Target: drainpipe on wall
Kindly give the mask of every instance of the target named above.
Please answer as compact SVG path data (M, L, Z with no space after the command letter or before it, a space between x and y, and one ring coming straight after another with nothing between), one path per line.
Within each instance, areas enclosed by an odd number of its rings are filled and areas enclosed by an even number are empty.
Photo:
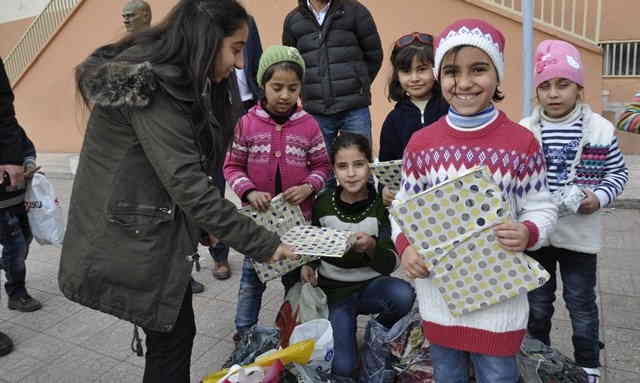
M522 38L523 58L523 69L524 73L523 78L522 109L523 117L526 117L530 115L532 111L532 106L531 99L533 96L533 91L532 87L533 83L533 43L534 39L533 30L534 0L523 0L522 7L522 22L523 34Z

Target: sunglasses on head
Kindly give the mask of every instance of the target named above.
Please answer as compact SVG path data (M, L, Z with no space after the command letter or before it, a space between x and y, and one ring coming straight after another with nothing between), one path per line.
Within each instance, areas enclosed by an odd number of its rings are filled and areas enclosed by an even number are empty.
M411 44L416 41L423 44L433 46L433 36L429 34L425 33L417 32L413 32L413 33L405 35L401 37L396 41L395 46L399 48L402 48Z

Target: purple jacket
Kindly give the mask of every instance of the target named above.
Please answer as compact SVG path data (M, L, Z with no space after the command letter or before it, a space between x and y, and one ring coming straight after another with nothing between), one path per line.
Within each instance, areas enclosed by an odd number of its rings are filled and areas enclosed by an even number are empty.
M300 108L281 126L271 119L267 112L258 104L242 117L236 126L234 142L226 158L224 166L224 177L237 195L244 201L246 192L256 190L275 194L276 171L279 167L283 192L294 186L309 183L317 193L322 189L331 172L327 150L318 124L314 118ZM310 220L314 196L312 195L299 205L306 218Z

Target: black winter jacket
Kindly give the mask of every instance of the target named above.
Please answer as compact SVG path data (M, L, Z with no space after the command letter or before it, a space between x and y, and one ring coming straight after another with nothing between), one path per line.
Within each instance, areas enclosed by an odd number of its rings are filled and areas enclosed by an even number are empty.
M320 26L305 0L299 0L299 5L285 17L283 32L283 45L296 47L303 57L306 65L306 71L302 97L305 110L313 114L332 115L340 112L367 106L371 104L370 87L380 69L383 57L381 42L373 18L365 6L354 0L332 0L330 8L322 25Z
M9 164L16 165L20 165L23 163L22 140L21 130L15 117L15 111L13 105L14 95L10 85L8 77L6 73L2 59L0 57L0 165L5 165Z
M439 118L447 114L449 106L447 102L443 99L441 95L434 95L429 101L422 117L422 112L414 103L407 99L405 99L397 103L394 108L387 116L381 128L379 161L389 161L402 159L404 150L410 139L413 133L436 122Z

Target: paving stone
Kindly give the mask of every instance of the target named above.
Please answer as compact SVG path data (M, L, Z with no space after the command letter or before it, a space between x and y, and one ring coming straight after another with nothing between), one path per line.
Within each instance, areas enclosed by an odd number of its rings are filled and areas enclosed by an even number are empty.
M73 345L64 340L45 334L39 334L36 336L28 339L24 342L18 345L18 350L39 360L49 363L70 351L73 347Z
M4 379L10 382L17 382L37 370L47 365L46 362L34 358L18 350L14 350L13 352L0 358L0 375Z
M79 347L74 347L68 352L51 362L48 367L52 371L60 371L66 374L83 377L88 381L92 381L97 379L120 363L120 361L92 351Z
M640 330L631 330L612 327L608 327L606 330L605 344L606 342L607 363L607 367L621 370L630 371L636 373L640 373Z
M202 378L221 369L222 365L233 351L234 347L234 343L227 341L221 341L208 351L195 363L191 367L191 382L194 383L200 382Z
M111 369L99 378L96 382L99 383L137 383L141 382L143 377L144 369L130 364L125 362L122 362Z
M636 383L640 382L640 374L633 372L607 368L603 369L602 383Z
M81 343L79 345L90 350L107 355L119 361L124 361L129 358L131 352L131 342L133 334L133 324L119 320L117 322L97 332Z

